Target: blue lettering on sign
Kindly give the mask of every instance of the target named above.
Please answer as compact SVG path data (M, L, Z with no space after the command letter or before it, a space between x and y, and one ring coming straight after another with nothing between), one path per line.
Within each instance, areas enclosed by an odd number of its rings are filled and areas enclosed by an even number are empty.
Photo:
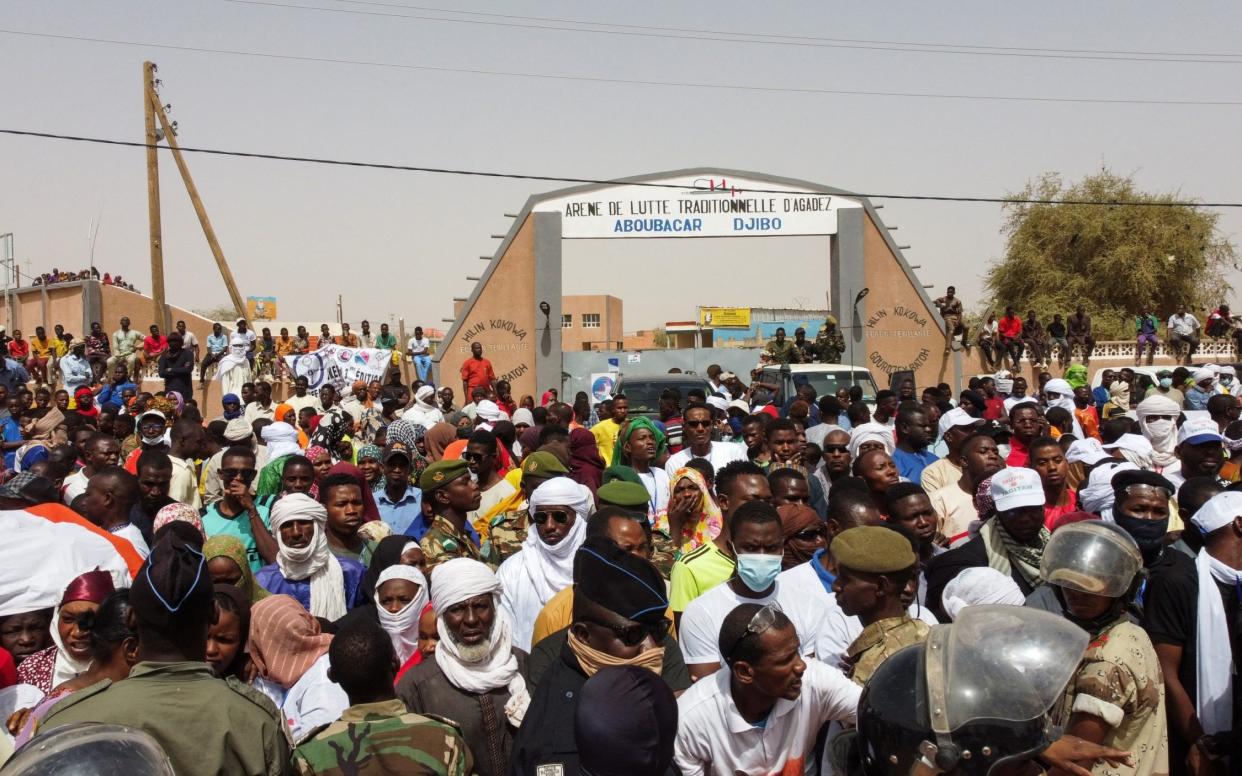
M702 230L702 219L697 218L675 219L652 218L617 219L614 224L614 233L672 232L698 232Z
M733 227L734 231L776 231L782 229L782 219L775 217L753 217L748 219L738 218L733 218Z

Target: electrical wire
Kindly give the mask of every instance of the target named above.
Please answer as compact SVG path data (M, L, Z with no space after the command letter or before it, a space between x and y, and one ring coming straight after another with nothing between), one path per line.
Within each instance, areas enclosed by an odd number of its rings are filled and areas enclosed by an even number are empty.
M523 78L559 81L605 83L620 85L702 89L770 93L984 101L1081 104L1178 106L1183 107L1242 107L1242 100L1175 100L1132 98L1092 98L885 91L790 87L616 78L423 65L284 54L233 49L213 48L7 29L0 29L0 34L100 44L279 60L407 70Z
M359 161L179 146L181 152L220 156L422 173L578 184L638 187L686 191L685 184L499 172ZM1059 200L1016 197L987 197L819 191L812 190L760 189L748 188L736 191L741 194L764 194L856 197L870 199L906 200L965 203L1076 205L1115 207L1180 207L1203 208L1242 208L1242 203L1221 202L1167 201L1127 202L1091 200ZM7 135L145 149L154 148L167 150L166 146L139 142L34 131L0 128L0 134Z
M1219 58L1201 58L1154 56L1050 53L1029 50L1025 51L953 50L911 47L907 44L889 44L818 42L802 40L756 39L745 37L747 33L716 33L708 35L689 34L680 32L659 32L630 29L594 29L586 27L569 27L552 23L520 23L513 21L451 18L384 11L341 8L329 8L263 0L222 0L235 4L319 12L458 24L605 35L676 40L690 40L810 48L869 50L908 53L1052 59L1137 62L1157 62L1187 64L1242 64L1242 60ZM589 22L567 22L571 24L594 24ZM735 37L720 37L721 34L739 36ZM456 13L445 9L442 13Z
M900 46L969 49L1024 52L1032 51L1058 53L1171 57L1217 57L1221 58L1242 57L1242 53L1151 51L1137 50L1085 49L946 43L927 43L921 42L797 35L782 33L742 32L696 28L619 23L462 10L371 0L333 0L341 4L374 6L450 14L605 27L763 38Z

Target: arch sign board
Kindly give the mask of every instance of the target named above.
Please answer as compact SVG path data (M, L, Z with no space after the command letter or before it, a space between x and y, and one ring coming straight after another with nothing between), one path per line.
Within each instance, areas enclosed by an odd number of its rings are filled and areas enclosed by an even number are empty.
M640 182L611 185L540 202L533 211L560 214L562 239L782 236L835 235L838 230L838 210L860 208L862 203L833 194L822 193L766 181L720 176L694 174Z

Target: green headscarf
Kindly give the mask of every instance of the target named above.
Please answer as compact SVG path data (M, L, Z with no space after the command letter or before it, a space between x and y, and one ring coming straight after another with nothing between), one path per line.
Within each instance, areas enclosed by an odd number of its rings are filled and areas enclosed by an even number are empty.
M234 561L241 570L242 576L235 586L245 592L252 604L272 594L257 583L241 540L231 535L220 534L210 538L203 544L203 554L205 562L209 563L215 558L222 557Z
M260 472L255 488L257 496L280 496L282 489L283 472L285 463L291 456L285 455L272 460L264 466Z
M1076 389L1080 387L1088 385L1088 375L1086 367L1081 364L1074 364L1067 368L1064 374L1064 379L1069 383L1071 387Z
M626 425L618 435L611 460L615 463L621 463L627 460L624 456L623 450L625 445L634 432L640 429L646 429L651 432L655 440L655 458L658 459L663 453L667 452L667 439L665 434L649 419L643 416L637 416L627 420Z

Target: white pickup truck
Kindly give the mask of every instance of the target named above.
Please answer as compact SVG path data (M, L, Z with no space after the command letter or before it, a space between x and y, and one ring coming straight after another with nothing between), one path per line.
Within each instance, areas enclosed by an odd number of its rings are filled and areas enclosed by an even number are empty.
M870 371L865 367L825 363L769 365L763 367L761 380L765 383L780 386L775 404L780 407L795 393L799 385L807 382L815 389L817 397L836 394L837 390L843 387L849 388L856 385L862 389L862 399L874 412L877 387Z

